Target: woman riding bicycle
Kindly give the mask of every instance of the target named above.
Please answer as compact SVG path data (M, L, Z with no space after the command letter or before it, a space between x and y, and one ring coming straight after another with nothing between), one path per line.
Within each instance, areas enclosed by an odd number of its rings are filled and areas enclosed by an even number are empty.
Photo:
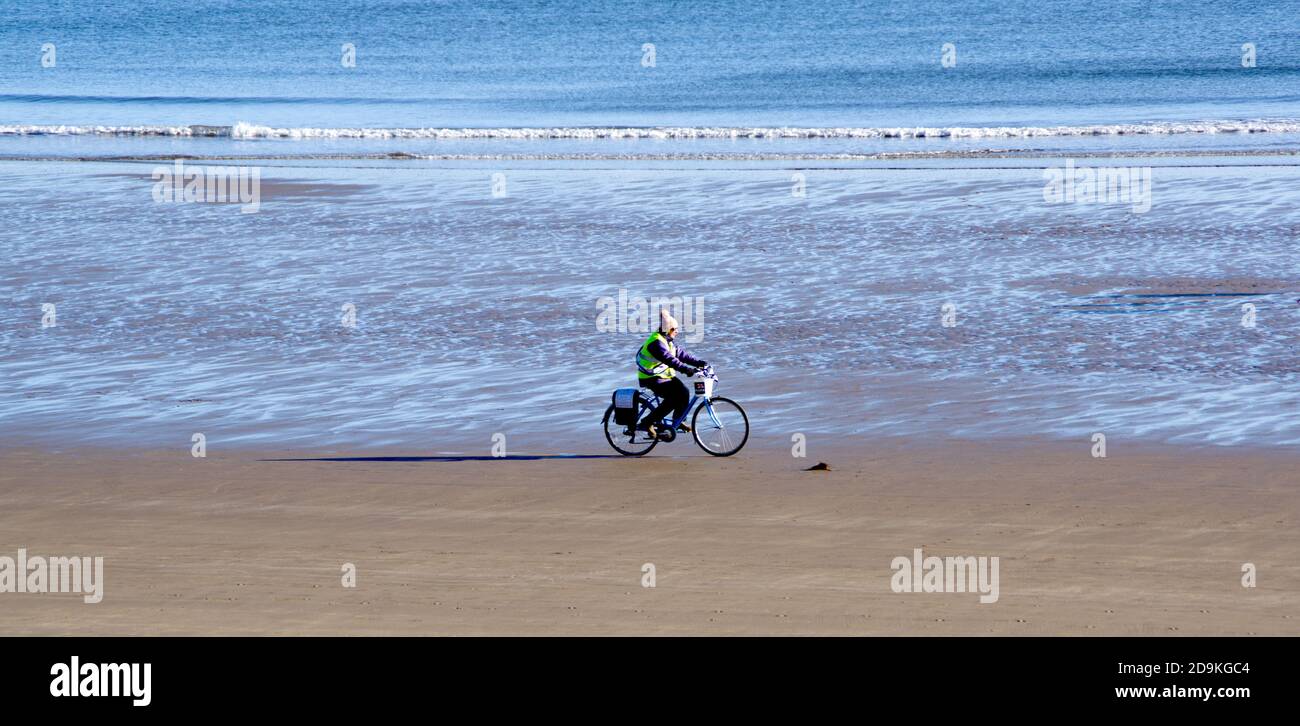
M640 387L648 388L660 398L660 404L646 419L646 429L652 439L658 436L657 424L671 411L670 423L682 415L690 399L690 394L685 384L676 378L677 370L690 377L699 369L708 366L707 362L692 355L674 342L678 327L677 320L664 309L660 309L660 328L648 337L639 350L637 356L637 371ZM677 430L689 433L690 428L683 422Z

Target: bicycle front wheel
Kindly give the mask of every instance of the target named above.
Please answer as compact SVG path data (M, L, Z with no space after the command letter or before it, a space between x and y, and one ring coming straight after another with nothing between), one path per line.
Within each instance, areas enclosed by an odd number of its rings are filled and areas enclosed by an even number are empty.
M715 397L698 406L693 416L691 425L695 441L703 450L712 455L721 457L730 456L738 452L746 444L749 434L749 422L746 414L739 404L725 397Z

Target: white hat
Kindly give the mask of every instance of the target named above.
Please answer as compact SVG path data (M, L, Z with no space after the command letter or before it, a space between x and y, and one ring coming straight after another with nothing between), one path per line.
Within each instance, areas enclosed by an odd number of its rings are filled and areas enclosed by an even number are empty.
M660 313L660 322L659 331L665 333L679 327L676 319L670 314L666 308L661 308Z

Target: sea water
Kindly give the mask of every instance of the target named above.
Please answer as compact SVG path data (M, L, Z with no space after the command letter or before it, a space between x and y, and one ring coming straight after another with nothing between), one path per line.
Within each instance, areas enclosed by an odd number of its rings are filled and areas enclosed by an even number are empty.
M1275 446L1300 446L1296 243L1300 202L1300 4L860 3L277 3L160 2L138 7L39 2L10 5L0 35L0 287L5 303L0 330L0 435L8 442L189 447L194 432L229 446L486 450L501 432L515 451L599 451L599 421L611 389L631 384L640 333L601 330L599 300L620 293L701 300L702 338L689 346L720 369L719 391L749 408L757 445L786 446L796 431L850 441L882 436L1061 437ZM157 203L153 171L175 159L258 169L261 203L253 215L236 205ZM1150 210L1123 203L1051 204L1044 199L1045 170L1073 164L1150 168ZM1245 43L1255 47L1255 66L1243 65Z

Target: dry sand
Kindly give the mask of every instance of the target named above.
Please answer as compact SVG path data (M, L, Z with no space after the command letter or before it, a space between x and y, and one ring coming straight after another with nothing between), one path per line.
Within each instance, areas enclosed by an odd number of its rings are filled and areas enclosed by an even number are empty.
M1294 452L1112 446L1107 459L1093 459L1084 443L863 442L857 448L819 449L803 460L756 446L729 461L693 455L683 442L646 459L312 462L269 462L274 452L214 451L197 460L187 450L152 452L6 450L0 453L0 555L102 555L105 560L105 600L92 606L73 594L0 594L1 634L1300 634L1300 477ZM1000 600L983 606L974 593L897 594L890 590L890 561L921 546L927 555L1000 556ZM1241 586L1243 562L1257 566L1258 587ZM357 588L341 586L343 563L357 565ZM645 562L656 565L656 588L640 586ZM801 471L820 459L831 463L831 472Z

